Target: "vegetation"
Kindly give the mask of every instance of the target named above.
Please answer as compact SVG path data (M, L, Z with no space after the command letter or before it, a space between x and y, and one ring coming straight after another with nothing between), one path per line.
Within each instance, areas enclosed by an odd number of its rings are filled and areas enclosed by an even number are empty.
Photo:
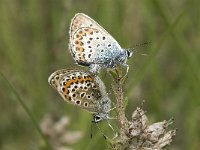
M102 136L97 127L93 125L92 138L90 138L91 132L91 114L68 104L64 102L60 96L49 86L47 81L48 77L53 71L64 68L77 67L68 50L68 31L71 19L75 13L81 12L85 13L93 18L107 30L119 43L124 48L135 48L136 52L133 57L129 59L128 63L130 67L128 77L124 83L124 96L128 101L126 109L127 119L131 118L132 112L139 106L146 110L149 122L157 122L174 118L175 122L171 129L178 128L178 132L174 139L173 143L165 149L182 150L197 150L200 146L200 128L199 130L200 119L199 115L200 111L200 43L199 45L200 37L200 2L196 0L185 1L173 0L166 1L158 0L144 0L140 1L126 0L73 0L50 1L44 0L6 0L1 0L0 5L0 93L1 98L0 103L0 149L4 150L43 149L53 149L52 143L55 144L45 136L40 127L48 115L52 116L55 123L62 122L62 130L64 126L67 134L71 133L71 137L64 136L67 142L63 141L67 148L93 150L91 149L101 150L110 147ZM110 98L115 102L114 93L112 89L113 79L105 70L100 75L101 79L105 82ZM107 136L112 137L113 133L105 121L100 124L101 129ZM62 116L66 116L70 121L62 121ZM116 128L116 121L114 120L110 123ZM151 44L143 45L139 45L145 42L151 42ZM50 126L56 130L56 126ZM115 117L114 111L111 116Z

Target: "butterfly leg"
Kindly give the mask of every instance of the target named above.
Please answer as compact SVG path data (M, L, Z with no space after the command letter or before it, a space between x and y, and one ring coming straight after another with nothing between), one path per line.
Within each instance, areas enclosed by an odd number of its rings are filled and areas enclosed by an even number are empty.
M118 137L118 133L116 132L115 131L113 127L107 119L108 126L111 128L112 132L113 130L114 135L112 139L116 139L114 138ZM99 127L98 123L95 123L97 127L105 139L110 140L110 138L104 134L100 127ZM110 119L109 117L108 119Z
M126 74L122 77L122 81L126 78L128 77L129 67L130 66L126 64L122 65L126 67Z
M107 112L107 113L117 108L115 107L112 108L105 112Z
M108 120L107 121L107 122L109 126L112 130L114 134L114 137L111 139L116 139L114 138L118 137L118 133L116 132L115 131L112 125L110 124ZM109 119L110 119L110 118L109 117Z

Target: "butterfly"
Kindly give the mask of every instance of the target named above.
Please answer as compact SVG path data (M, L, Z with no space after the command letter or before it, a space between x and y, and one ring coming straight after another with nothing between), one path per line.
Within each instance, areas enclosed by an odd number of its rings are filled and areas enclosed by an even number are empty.
M78 64L84 66L88 66L90 67L90 71L94 73L98 73L100 69L105 68L114 68L119 64L120 64L127 67L127 72L128 70L127 59L131 57L133 53L134 52L129 49L123 49L118 43L107 31L91 18L88 16L82 13L77 13L72 19L69 31L69 48L72 56L76 62Z
M65 101L71 104L79 107L93 114L93 122L96 123L106 119L110 119L108 115L111 107L111 101L108 96L103 82L102 82L100 78L89 71L87 71L76 69L61 69L63 70L54 71L56 72L52 73L48 79L49 84L60 94Z

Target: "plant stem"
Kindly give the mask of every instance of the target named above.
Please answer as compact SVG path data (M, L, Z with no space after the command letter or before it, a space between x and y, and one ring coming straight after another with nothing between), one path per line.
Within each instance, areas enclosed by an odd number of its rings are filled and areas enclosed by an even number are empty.
M118 114L119 130L119 137L115 140L113 142L113 146L115 149L119 149L125 147L123 146L126 142L128 137L126 135L128 127L128 121L125 114L124 100L123 89L123 82L122 67L120 66L118 66L117 70L116 68L117 76L115 79L116 83L114 90L115 89L114 91L116 99L116 107Z

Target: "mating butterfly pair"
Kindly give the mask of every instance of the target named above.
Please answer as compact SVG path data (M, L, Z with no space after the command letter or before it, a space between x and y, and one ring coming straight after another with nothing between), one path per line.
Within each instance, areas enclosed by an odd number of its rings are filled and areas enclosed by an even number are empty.
M99 72L102 68L115 68L119 64L128 67L126 63L128 58L131 57L132 53L130 50L121 48L117 41L102 27L96 22L88 16L82 13L77 13L74 17L71 22L69 33L69 48L72 56L78 65L86 66L90 66L90 71L85 71L77 69L67 69L59 70L51 74L48 80L49 84L58 91L64 100L72 104L80 107L94 114L94 122L96 123L102 120L109 119L108 113L111 109L111 101L107 95L105 87L103 83L99 77L94 75Z

